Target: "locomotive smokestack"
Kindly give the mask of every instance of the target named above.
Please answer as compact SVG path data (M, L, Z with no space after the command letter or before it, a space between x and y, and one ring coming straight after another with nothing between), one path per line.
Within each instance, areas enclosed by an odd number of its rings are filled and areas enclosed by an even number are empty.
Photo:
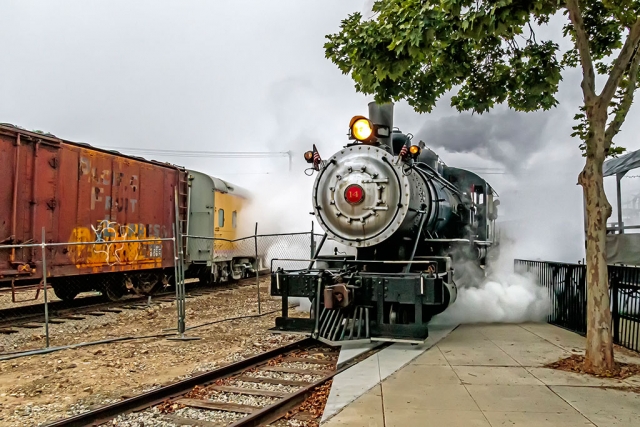
M369 112L369 118L373 124L385 125L389 127L390 133L393 128L393 113L394 103L389 103L379 104L375 102L371 102L368 104ZM391 136L387 137L380 137L378 138L381 143L390 147L391 147Z

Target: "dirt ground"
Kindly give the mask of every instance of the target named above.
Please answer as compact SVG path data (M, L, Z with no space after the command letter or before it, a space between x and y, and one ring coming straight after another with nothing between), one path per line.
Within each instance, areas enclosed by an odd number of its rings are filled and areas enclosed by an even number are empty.
M279 315L281 300L269 297L268 279L261 281L262 312L277 311L262 317L229 321L188 330L186 335L200 337L195 341L173 341L162 337L110 343L57 351L49 354L32 356L0 362L0 424L4 426L34 426L83 412L97 406L113 402L187 377L300 339L299 335L273 334L267 331L274 326L274 318ZM166 329L176 327L176 303L164 303L144 310L129 310L52 326L53 345L58 346L125 336L140 336L167 333ZM221 290L186 300L187 327L226 318L258 313L256 286L246 285L238 288ZM44 338L39 331L26 338L40 344ZM309 314L291 310L290 315L303 317Z

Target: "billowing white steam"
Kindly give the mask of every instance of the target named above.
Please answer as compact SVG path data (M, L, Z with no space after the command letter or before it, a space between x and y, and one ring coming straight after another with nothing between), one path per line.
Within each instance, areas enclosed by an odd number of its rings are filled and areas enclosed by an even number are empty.
M472 274L473 270L468 268L461 280L456 281L458 288L457 300L444 312L432 319L431 324L505 323L538 322L545 322L551 311L552 301L548 289L540 285L535 275L518 272L514 272L514 259L512 255L518 243L504 236L497 259L491 263L487 271L487 277L478 277L478 273Z
M512 273L499 275L489 278L478 287L460 287L457 301L443 313L433 318L431 324L498 323L545 322L551 306L547 290L538 284L533 277Z

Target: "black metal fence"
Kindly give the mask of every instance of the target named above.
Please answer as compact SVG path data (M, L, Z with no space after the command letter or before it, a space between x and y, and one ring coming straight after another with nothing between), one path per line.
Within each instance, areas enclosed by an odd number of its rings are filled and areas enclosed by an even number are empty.
M582 335L586 335L587 327L586 321L587 307L586 265L515 259L514 268L516 272L533 274L541 285L548 289L549 294L552 304L548 319L549 323L571 330ZM609 265L608 270L612 319L613 338L614 343L635 351L640 351L640 267Z

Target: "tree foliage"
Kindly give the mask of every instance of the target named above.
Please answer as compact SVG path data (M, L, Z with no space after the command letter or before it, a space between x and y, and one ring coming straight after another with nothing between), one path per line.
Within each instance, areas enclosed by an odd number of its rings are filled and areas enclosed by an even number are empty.
M581 53L573 22L568 18L561 35L572 38L574 48L562 53L558 44L550 40L541 40L534 30L548 23L551 17L560 13L568 14L567 2L548 0L493 0L378 0L373 5L374 18L366 21L360 13L354 13L343 20L338 33L326 36L325 54L344 73L352 76L357 91L373 96L379 102L406 100L417 112L430 112L440 97L449 91L456 90L450 105L460 111L470 111L481 114L504 102L512 109L524 112L547 110L558 105L556 96L563 68L581 66ZM587 50L598 73L608 75L613 69L616 50L622 49L624 36L637 24L640 13L640 0L612 1L581 0L579 4L588 42ZM633 99L633 92L640 82L637 63L640 55L635 55L634 60L624 70L609 106L611 124L606 133L610 141L617 134ZM586 103L575 117L574 135L582 139L581 148L586 156L586 143L590 128ZM623 148L607 147L607 155L621 154Z

